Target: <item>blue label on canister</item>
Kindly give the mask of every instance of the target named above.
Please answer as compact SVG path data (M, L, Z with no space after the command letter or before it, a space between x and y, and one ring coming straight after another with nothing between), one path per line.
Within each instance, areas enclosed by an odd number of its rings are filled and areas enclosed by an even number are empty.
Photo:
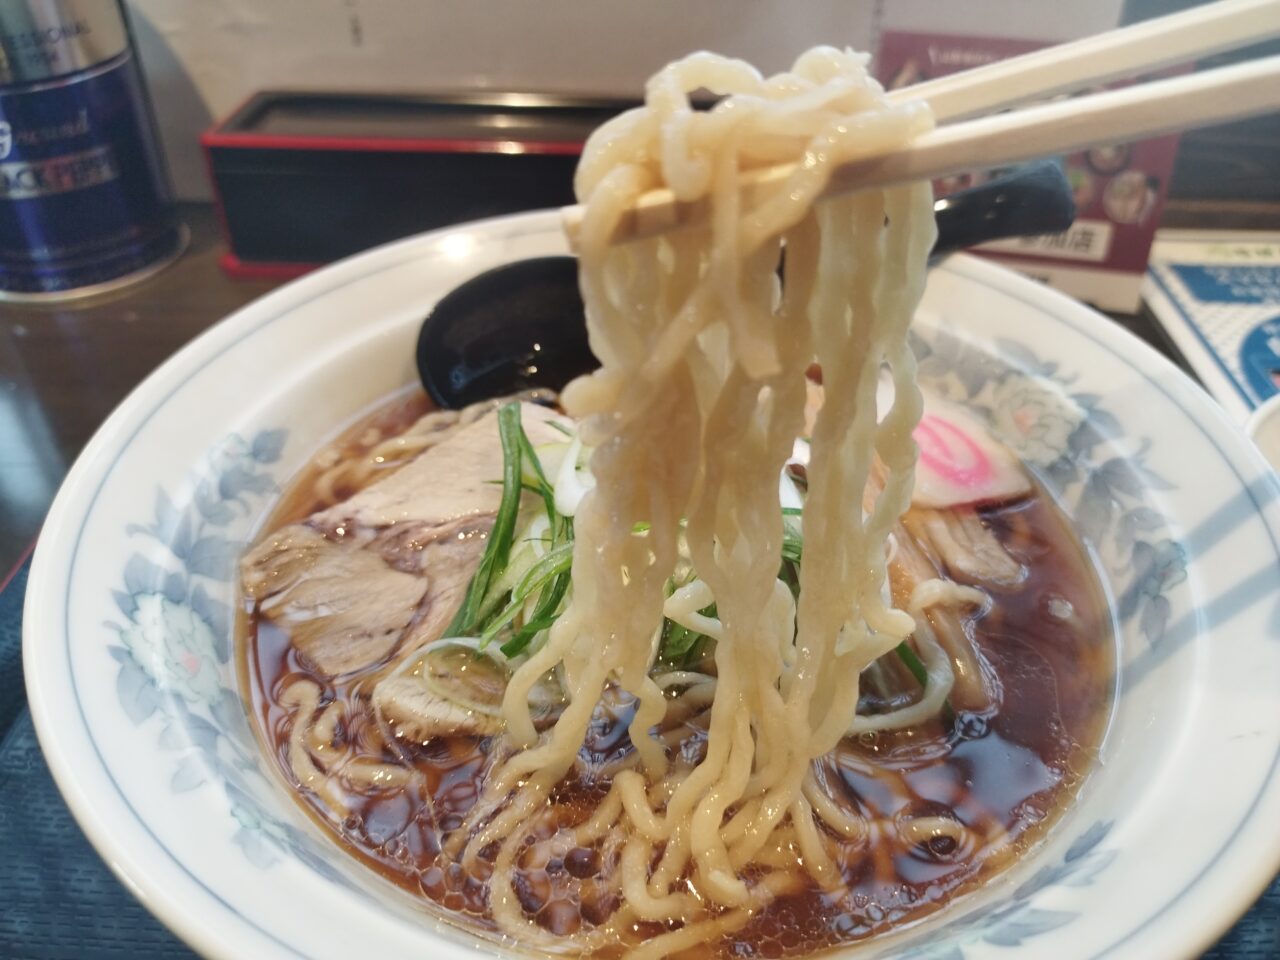
M0 296L69 291L109 282L143 270L173 255L182 241L136 60L128 44L108 59L79 70L59 71L56 62L59 38L71 37L82 44L94 24L67 19L52 26L0 35L0 43L13 66L15 50L30 50L34 70L43 63L48 79L0 85Z

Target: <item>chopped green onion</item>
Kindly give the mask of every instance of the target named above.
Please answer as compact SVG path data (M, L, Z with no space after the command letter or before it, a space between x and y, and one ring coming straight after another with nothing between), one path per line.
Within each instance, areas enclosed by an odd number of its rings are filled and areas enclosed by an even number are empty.
M781 549L781 556L783 560L799 563L802 557L803 549L803 536L798 532L784 527Z
M511 591L510 601L485 628L480 635L482 648L496 636L518 613L530 595L558 575L568 571L572 562L573 543L569 542L561 545L548 552L527 570Z
M537 481L535 485L527 485L527 488L540 495L544 501L549 518L554 522L556 515L554 503L554 490L548 481L539 458L522 426L517 421L518 440L521 453L525 463L531 467Z
M904 640L896 648L896 653L923 688L927 686L927 671L924 665L915 652Z
M663 659L680 664L702 635L698 632L668 620L664 632L661 649Z
M780 552L783 560L798 564L801 559L803 551L803 536L798 523L788 522L784 519L783 528L783 538ZM782 507L781 511L784 518L800 518L803 512L802 508L792 507Z
M665 620L662 637L660 641L660 655L664 660L677 665L695 658L700 652L703 642L708 639L706 635L669 620ZM717 606L713 603L698 612L703 616L713 618L717 616Z
M553 576L569 570L572 562L573 542L567 542L556 547L545 554L522 576L512 591L513 600L523 601Z
M511 657L521 653L539 632L550 627L555 621L558 615L558 610L571 582L571 575L567 566L556 575L548 588L543 591L531 617L501 649L506 656Z
M510 554L522 485L521 475L520 414L520 403L511 403L498 410L498 426L504 461L503 491L493 527L489 534L487 545L461 605L446 631L445 636L468 636L478 623L491 582L506 568Z

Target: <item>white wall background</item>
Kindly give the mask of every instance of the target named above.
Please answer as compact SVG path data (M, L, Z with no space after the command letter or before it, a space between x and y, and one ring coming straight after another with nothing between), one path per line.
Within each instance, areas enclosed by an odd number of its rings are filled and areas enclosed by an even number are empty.
M209 188L197 137L254 91L270 88L441 91L505 89L633 95L657 67L694 49L705 48L747 59L769 73L786 67L801 50L819 43L870 49L880 28L1060 39L1096 32L1116 24L1122 0L1077 0L1069 6L1032 0L129 0L133 24L177 192L183 198L208 198Z

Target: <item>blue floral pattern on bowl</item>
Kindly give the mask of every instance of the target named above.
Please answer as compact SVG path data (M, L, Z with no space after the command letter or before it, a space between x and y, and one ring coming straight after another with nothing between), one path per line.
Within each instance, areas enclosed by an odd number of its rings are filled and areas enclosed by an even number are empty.
M230 605L214 596L233 584L238 559L245 545L226 533L234 521L254 517L281 488L271 468L280 461L288 431L276 429L260 431L249 440L233 434L213 451L185 510L162 489L157 490L152 520L127 526L126 533L146 543L126 564L123 588L112 595L125 621L108 623L119 640L107 649L119 665L116 687L121 706L134 725L156 724L158 747L175 757L170 786L175 793L185 793L211 782L225 789L231 816L238 826L233 839L253 864L266 868L278 862L283 850L344 887L359 889L332 866L309 834L271 814L268 798L277 788L264 769L260 744L250 729L243 702L236 688L233 654L234 615Z

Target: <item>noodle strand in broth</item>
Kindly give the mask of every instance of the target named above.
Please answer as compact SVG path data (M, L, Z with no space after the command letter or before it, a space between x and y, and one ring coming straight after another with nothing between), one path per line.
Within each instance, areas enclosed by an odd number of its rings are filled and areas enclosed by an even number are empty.
M522 938L543 932L519 912L508 868L525 842L525 827L573 766L597 703L611 682L636 699L629 732L643 771L615 776L618 816L629 821L621 865L625 906L642 920L682 921L683 927L646 943L643 953L660 956L742 924L803 868L825 889L841 882L813 819L832 809L809 774L813 760L831 750L854 722L861 671L912 633L916 622L887 602L885 540L910 503L920 397L906 335L935 236L929 184L875 191L813 205L831 169L858 154L902 143L932 125L922 104L890 107L857 54L820 48L801 57L791 73L765 79L744 63L699 54L672 65L650 81L646 105L603 127L587 145L576 185L586 209L581 236L581 273L591 346L603 366L565 389L562 404L583 426L596 485L577 509L571 604L551 629L548 641L511 678L502 707L512 752L501 761L468 828L470 853L502 839L490 886L494 915ZM672 762L653 734L669 703L649 674L681 533L722 622L705 756L655 795L644 787L663 783ZM783 533L778 477L804 424L806 369L816 360L823 368L827 395L813 431L806 514L821 519L807 527L798 608L777 579ZM617 247L607 241L635 196L664 185L682 199L710 198L711 226ZM751 208L744 208L736 183L742 170L796 156L805 160L791 180ZM527 702L534 683L556 667L563 671L569 705L551 730L539 738ZM801 856L759 871L757 858L784 827L790 829ZM865 516L861 496L877 456L886 468L881 491ZM701 87L730 98L708 113L694 110L688 96ZM876 384L887 366L895 393L888 411L877 411ZM837 814L831 827L846 834L861 829ZM775 271L785 248L785 284L780 292ZM683 887L690 873L698 900Z

